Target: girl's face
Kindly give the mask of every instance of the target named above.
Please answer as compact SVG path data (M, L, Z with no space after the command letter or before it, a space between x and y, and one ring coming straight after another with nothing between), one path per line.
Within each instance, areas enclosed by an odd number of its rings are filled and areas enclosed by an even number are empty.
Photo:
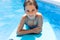
M37 10L34 5L28 5L25 7L25 11L27 15L30 19L34 19L36 15Z

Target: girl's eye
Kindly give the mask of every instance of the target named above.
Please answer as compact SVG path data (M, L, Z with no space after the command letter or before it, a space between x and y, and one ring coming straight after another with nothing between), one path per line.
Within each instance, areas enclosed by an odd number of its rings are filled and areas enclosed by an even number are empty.
M36 10L34 9L33 9L32 12Z
M26 11L29 12L29 10Z
M29 3L29 5L32 5L32 3Z

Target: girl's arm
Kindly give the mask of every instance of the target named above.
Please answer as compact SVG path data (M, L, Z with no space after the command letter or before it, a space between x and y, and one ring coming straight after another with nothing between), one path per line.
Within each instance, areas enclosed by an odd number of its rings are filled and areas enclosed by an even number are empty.
M23 16L19 25L18 24L17 33L19 33L23 28L25 20L25 16Z
M17 31L17 35L25 35L23 34L33 33L32 30L24 30L23 27L26 17L27 16L23 16L21 21L18 27Z
M16 35L22 35L32 33L36 33L37 34L41 32L41 28L39 27L36 28L28 30L22 30Z

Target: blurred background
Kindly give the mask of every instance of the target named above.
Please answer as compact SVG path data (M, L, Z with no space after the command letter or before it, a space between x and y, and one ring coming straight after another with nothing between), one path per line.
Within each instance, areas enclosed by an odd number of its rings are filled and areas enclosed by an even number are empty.
M22 16L25 12L24 11L24 7L23 6L24 0L0 0L0 40L7 40L7 39L11 34L16 27L17 27L20 22L20 20ZM57 40L60 40L60 0L36 0L36 1L38 5L38 12L42 13L43 17L43 18L46 22L47 19L48 21L51 25L51 27L53 30L55 34Z

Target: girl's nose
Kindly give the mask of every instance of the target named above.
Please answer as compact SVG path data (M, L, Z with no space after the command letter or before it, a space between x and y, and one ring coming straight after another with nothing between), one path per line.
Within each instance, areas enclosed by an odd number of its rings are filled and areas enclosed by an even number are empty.
M30 12L30 16L32 13L33 12Z
M33 12L31 11L28 13L33 14Z

